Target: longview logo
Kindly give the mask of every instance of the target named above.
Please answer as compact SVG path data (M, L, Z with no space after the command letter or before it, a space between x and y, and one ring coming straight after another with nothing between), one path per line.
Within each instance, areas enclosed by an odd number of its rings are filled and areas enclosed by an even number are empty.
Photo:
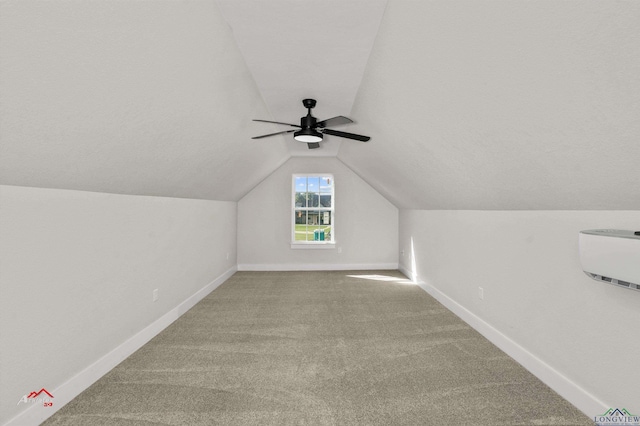
M626 409L610 408L609 410L601 415L594 417L594 421L596 426L640 426L640 416L632 414Z

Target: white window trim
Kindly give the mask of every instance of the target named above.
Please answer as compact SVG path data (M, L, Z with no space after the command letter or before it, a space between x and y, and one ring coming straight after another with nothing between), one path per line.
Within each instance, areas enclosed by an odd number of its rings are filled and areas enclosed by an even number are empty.
M334 249L336 245L335 232L335 179L333 174L329 173L301 173L292 175L291 208L291 216L290 220L291 224L291 249ZM295 184L297 177L329 177L332 179L331 208L324 211L331 211L331 227L332 241L295 241L295 215L296 211L295 200L296 191Z

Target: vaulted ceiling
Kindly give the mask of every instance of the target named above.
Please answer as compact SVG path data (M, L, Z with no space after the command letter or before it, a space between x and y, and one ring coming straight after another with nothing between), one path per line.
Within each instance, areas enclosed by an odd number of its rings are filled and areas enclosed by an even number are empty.
M640 209L640 25L640 3L631 1L599 2L354 0L250 0L186 1L158 0L151 2L4 0L0 5L0 180L2 184L236 201L292 156L335 156L400 208L429 209ZM350 116L357 123L339 129L372 136L368 144L328 136L320 149L310 150L287 135L255 140L250 137L286 129L281 126L252 122L254 118L296 123L305 112L300 101L308 96L318 100L315 117Z

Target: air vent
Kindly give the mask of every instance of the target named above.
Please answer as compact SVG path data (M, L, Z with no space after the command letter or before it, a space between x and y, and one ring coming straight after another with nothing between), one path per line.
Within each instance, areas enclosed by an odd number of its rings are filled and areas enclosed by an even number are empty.
M640 284L631 283L626 281L614 279L605 276L601 276L596 274L588 273L589 276L595 280L610 283L619 286L640 291Z
M598 229L594 230L587 230L579 232L579 252L582 269L588 276L600 282L608 283L633 290L640 290L640 235L635 235L637 231L606 229Z

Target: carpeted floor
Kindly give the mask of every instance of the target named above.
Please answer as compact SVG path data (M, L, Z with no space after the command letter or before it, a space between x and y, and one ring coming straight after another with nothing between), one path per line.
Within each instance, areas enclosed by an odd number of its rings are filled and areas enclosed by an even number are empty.
M252 425L256 424L295 425L589 425L593 422L424 292L396 271L342 272L239 272L151 341L51 417L45 425Z

